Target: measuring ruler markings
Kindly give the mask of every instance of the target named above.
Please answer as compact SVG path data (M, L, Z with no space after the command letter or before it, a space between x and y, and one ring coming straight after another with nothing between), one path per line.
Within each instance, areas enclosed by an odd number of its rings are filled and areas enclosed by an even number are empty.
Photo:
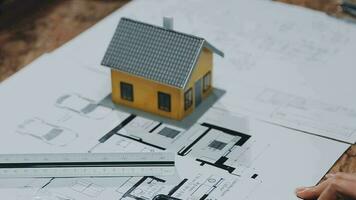
M175 168L174 153L160 152L158 153L72 153L50 154L0 154L0 178L35 177L103 177L126 176L164 176L173 175L175 172Z

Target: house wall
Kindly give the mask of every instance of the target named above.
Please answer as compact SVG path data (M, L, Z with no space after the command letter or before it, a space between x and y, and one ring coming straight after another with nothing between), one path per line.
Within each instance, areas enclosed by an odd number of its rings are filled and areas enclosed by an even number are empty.
M205 47L201 53L196 66L186 87L184 91L188 91L191 87L192 88L193 94L193 105L189 109L185 111L184 108L184 94L183 92L181 101L183 102L183 117L187 116L188 115L192 112L194 111L195 105L195 93L197 92L194 87L195 83L195 82L204 77L204 75L210 71L212 76L213 75L212 71L213 67L213 52L206 48ZM201 95L203 100L208 97L211 93L213 89L212 87ZM213 79L211 79L211 83L213 83Z
M184 113L183 112L182 106L184 106L181 100L182 90L176 88L163 85L157 82L152 81L135 76L112 69L111 71L112 81L112 99L114 103L138 109L156 114L173 119L177 119L178 120L182 118ZM168 112L158 109L158 91L166 93L171 95L171 112ZM133 86L134 101L133 102L121 99L120 82L124 82L132 84Z
M156 114L173 119L180 120L195 110L195 94L196 92L194 86L195 82L203 77L209 70L212 74L213 62L213 53L204 47L200 55L195 68L185 89L183 90L165 85L163 85L157 82L145 79L112 69L111 71L112 81L112 99L114 103L138 109ZM171 112L168 112L158 109L158 97L157 93L160 91L171 95ZM134 100L133 102L121 99L120 82L124 82L132 84L134 89ZM191 88L192 88L193 94L193 105L186 111L184 107L184 92ZM212 91L212 86L210 89L202 94L203 101Z

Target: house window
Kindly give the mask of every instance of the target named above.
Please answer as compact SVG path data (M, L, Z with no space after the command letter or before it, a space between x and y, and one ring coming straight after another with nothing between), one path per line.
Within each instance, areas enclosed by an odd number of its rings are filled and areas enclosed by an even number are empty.
M191 88L185 92L184 97L184 106L185 110L187 110L192 106L193 102L192 88Z
M132 101L134 100L133 91L133 85L128 83L122 82L120 82L121 98L128 101Z
M165 93L161 92L158 92L158 108L161 110L169 112L171 111L171 98L170 94Z
M211 72L208 72L208 73L204 75L203 80L203 92L204 92L208 91L211 87Z

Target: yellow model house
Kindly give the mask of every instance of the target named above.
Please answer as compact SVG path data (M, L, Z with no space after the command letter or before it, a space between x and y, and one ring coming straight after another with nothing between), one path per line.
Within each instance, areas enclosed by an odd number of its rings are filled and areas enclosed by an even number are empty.
M178 32L173 30L173 18L164 18L163 28L126 18L121 18L116 30L103 59L102 65L111 68L112 88L112 99L114 103L138 109L176 120L180 120L192 112L212 91L212 81L213 53L223 56L224 54L202 38Z

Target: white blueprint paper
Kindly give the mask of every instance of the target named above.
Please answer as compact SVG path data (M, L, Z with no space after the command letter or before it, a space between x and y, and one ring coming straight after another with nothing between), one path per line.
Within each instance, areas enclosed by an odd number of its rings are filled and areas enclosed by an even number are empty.
M343 143L307 134L248 118L246 116L227 111L237 106L230 98L237 94L232 85L222 81L226 76L228 80L234 80L232 71L244 82L242 70L233 68L230 62L237 55L229 55L229 46L224 41L225 36L220 34L223 25L231 29L222 18L234 15L246 1L226 1L226 5L211 1L191 0L189 4L182 4L177 1L136 1L129 4L52 54L40 58L11 78L0 85L0 118L2 122L0 148L0 153L49 152L150 152L167 150L177 152L177 175L172 177L81 178L63 179L28 179L0 180L0 196L10 200L41 199L46 200L127 199L150 199L159 194L170 195L175 198L196 200L204 198L213 200L246 199L254 200L265 199L295 199L294 190L296 186L316 184L338 158L350 146ZM176 29L205 37L213 44L225 51L227 59L216 58L215 63L216 84L219 88L228 90L224 98L188 130L163 123L150 134L150 128L160 123L140 116L133 117L128 113L118 110L112 110L98 103L111 92L109 70L99 66L102 57L118 21L121 16L128 16L151 23L160 24L162 15L173 15L176 19ZM296 95L306 95L308 98L316 94L308 86L295 91ZM105 136L126 119L131 121L105 140L99 141ZM276 88L272 82L265 85L280 92L286 92L284 88ZM302 15L304 11L292 8L289 12ZM291 87L300 88L299 81L294 81ZM257 9L263 4L252 3ZM279 4L277 8L290 9ZM213 37L221 35L220 40ZM211 11L209 15L201 13ZM233 39L228 39L233 45Z
M117 125L117 123L126 118L129 114L117 111L98 105L97 102L106 96L110 89L110 81L107 77L91 71L86 68L64 60L59 60L54 57L44 56L35 61L23 70L8 80L2 85L0 95L0 118L2 122L1 128L4 139L0 140L0 153L16 153L23 152L22 146L27 147L27 152L73 152L83 150L85 153L91 147L98 143L98 139Z
M188 130L121 111L109 109L103 105L94 104L111 93L106 89L109 78L69 60L61 62L56 55L49 55L34 62L28 68L8 81L0 88L1 102L1 119L6 122L1 128L1 133L4 140L0 141L1 153L47 152L144 152L167 151L176 152L177 174L171 177L131 177L107 178L36 179L13 179L0 180L0 195L9 200L47 199L69 199L74 200L97 199L151 199L157 195L162 194L185 200L210 199L259 199L263 198L294 199L294 188L300 185L312 185L317 183L349 145L335 141L306 134L255 120L217 108L212 108L200 118L198 122ZM14 104L25 91L31 91L24 104ZM128 121L121 129L114 131L113 135L105 140L100 140L124 121ZM88 105L97 105L92 109L88 109ZM66 75L66 80L62 81L62 75ZM81 75L85 75L85 78L77 79ZM152 131L151 127L160 125Z
M163 16L174 16L174 29L183 32L203 37L225 53L225 59L215 55L214 70L214 82L216 86L228 92L221 100L222 105L238 112L243 112L248 108L253 108L255 112L248 112L249 115L253 114L259 118L286 126L352 143L356 141L355 123L350 125L349 121L355 121L356 103L354 56L356 49L356 25L335 19L323 13L281 3L268 1L244 0L227 0L222 3L218 1L206 0L188 0L183 3L177 0L165 1L161 0L147 1L138 0L128 4L99 23L60 49L55 52L65 58L69 57L89 67L104 71L104 68L97 69L120 18L129 17L149 23L161 25ZM260 91L272 89L278 93L288 94L308 102L304 105L300 105L308 111L283 109L288 117L282 118L268 117L274 113L263 110L255 110L266 105L253 99L245 99L246 94L250 92L250 87L258 86ZM331 118L336 125L328 127L329 119L322 119L320 124L315 121L315 113L322 113L327 118ZM320 104L325 104L333 110L326 112L320 110ZM302 118L296 120L294 112L302 112ZM339 128L334 126L352 129L351 133ZM305 118L314 118L306 123ZM245 88L237 87L243 83ZM258 89L252 92L258 93Z

